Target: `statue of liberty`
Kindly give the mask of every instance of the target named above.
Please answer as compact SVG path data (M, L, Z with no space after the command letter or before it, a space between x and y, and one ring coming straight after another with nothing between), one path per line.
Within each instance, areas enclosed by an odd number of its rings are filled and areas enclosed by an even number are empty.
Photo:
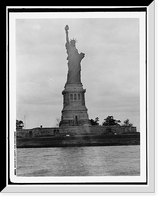
M65 46L67 50L68 58L67 56L68 64L68 71L67 80L66 84L72 84L81 83L81 64L80 64L82 59L83 59L85 55L86 54L82 53L79 54L77 49L76 48L75 43L76 45L76 41L77 40L73 39L69 41L68 31L69 29L68 25L65 26L66 38L66 44Z

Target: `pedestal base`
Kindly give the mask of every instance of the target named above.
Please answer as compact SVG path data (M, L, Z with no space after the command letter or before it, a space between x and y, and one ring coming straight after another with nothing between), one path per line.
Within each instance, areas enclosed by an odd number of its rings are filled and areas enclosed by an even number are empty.
M87 109L85 105L85 97L84 95L86 91L87 90L83 89L82 84L67 84L66 83L65 88L62 93L63 97L63 107L61 120L60 125L60 127L64 126L77 126L90 125L89 117L88 116Z
M71 135L69 136L74 135L90 135L91 133L91 126L89 125L84 125L82 126L61 126L59 129L61 135Z

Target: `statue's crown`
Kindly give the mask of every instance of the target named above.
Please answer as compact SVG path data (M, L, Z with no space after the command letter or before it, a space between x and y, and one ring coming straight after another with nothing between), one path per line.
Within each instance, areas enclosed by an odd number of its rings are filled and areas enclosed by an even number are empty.
M75 43L73 44L77 43L77 40L73 38L74 39L70 39L70 43Z

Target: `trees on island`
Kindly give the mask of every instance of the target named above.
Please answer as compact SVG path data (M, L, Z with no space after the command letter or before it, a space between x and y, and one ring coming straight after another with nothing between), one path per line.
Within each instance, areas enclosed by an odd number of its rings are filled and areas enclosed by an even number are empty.
M60 118L55 118L55 127L59 127L60 121L61 121Z
M122 125L120 120L113 119L115 118L113 116L109 116L105 118L103 123L101 124L104 126L125 126L132 127L133 125L134 124L130 123L129 119L124 120L123 124ZM16 129L22 129L24 126L24 122L21 120L16 120ZM93 125L99 125L99 117L94 118L96 119L91 119L89 120L92 126ZM55 126L58 127L59 127L60 119L58 118L56 118L56 122Z
M23 121L19 120L16 119L16 129L21 129L25 126L24 125Z
M124 120L124 122L122 125L121 122L122 121L114 119L114 117L112 116L107 116L109 117L105 118L103 123L101 124L104 126L119 126L117 125L122 126L126 126L131 127L134 125L128 121L130 120L128 119Z
M130 123L129 119L124 120L123 124L122 122L121 124L121 120L114 119L114 118L113 116L109 116L105 118L103 123L101 124L104 126L125 126L132 127L133 125L134 124ZM97 117L94 119L90 119L91 126L92 125L99 125L99 118Z
M132 126L134 125L128 121L130 120L128 119L126 119L122 125L125 126L133 127Z
M120 125L118 124L122 121L114 119L114 117L112 116L108 116L108 117L104 119L104 121L102 125L105 126L111 126Z
M91 125L99 125L98 121L99 123L99 118L97 117L96 116L95 120L91 119L90 120Z

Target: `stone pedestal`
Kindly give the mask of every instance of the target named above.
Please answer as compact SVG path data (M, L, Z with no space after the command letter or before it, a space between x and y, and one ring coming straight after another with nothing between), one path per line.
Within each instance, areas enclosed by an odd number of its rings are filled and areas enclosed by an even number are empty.
M86 91L83 87L81 83L77 83L79 84L67 84L66 83L65 88L62 93L63 97L63 107L61 120L60 125L61 127L66 126L77 126L90 125L89 119L86 106L85 105L85 93Z

